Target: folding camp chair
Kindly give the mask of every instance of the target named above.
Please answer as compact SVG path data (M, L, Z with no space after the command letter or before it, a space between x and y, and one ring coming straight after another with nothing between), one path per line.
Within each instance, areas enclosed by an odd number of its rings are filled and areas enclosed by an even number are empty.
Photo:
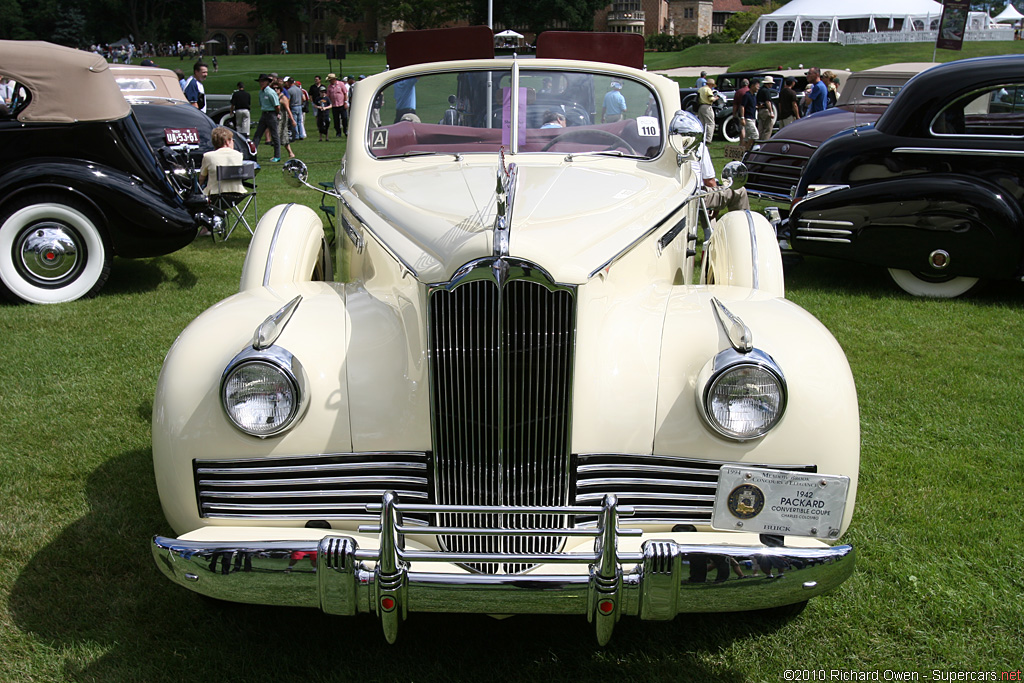
M217 194L211 194L209 198L211 205L222 210L225 215L225 222L223 230L212 232L215 242L221 235L223 240L227 240L240 222L252 235L254 231L253 227L258 221L258 208L255 178L256 173L256 161L244 161L242 165L226 166L216 166L217 182L234 181L241 181L247 192L243 193L228 192ZM254 217L251 224L244 215L251 203L254 211Z

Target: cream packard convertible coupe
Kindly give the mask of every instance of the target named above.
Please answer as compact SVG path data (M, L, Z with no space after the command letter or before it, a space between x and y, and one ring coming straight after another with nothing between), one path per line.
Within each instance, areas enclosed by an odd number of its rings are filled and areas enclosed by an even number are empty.
M621 616L668 621L680 613L798 608L841 584L854 570L854 549L838 543L853 515L859 463L859 418L853 377L838 342L811 315L785 299L780 252L769 222L747 211L730 211L711 226L698 158L702 133L693 115L679 111L678 84L642 70L642 38L621 34L542 33L536 59L493 58L491 31L475 28L393 34L386 47L391 69L359 83L354 90L347 151L330 192L339 235L332 246L315 211L296 204L275 207L261 219L244 262L240 292L202 313L178 338L163 364L152 417L155 470L163 511L178 537L154 537L152 555L167 578L195 592L228 601L311 607L336 615L376 614L390 642L411 612L585 614L604 644ZM301 163L285 170L305 182Z

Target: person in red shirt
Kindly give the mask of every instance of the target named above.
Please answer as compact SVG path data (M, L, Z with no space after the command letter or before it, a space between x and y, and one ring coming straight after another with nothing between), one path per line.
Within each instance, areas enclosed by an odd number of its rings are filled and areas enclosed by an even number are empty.
M349 86L338 78L335 73L330 73L327 77L328 82L327 89L327 94L331 104L331 109L336 137L341 137L343 132L347 136L349 102Z

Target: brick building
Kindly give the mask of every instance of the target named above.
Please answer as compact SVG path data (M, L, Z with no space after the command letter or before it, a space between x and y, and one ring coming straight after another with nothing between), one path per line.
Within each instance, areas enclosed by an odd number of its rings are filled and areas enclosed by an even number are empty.
M684 36L694 35L701 37L724 30L726 20L733 14L746 9L739 0L626 0L612 4L595 14L595 30L602 31L638 33L647 36L661 33Z

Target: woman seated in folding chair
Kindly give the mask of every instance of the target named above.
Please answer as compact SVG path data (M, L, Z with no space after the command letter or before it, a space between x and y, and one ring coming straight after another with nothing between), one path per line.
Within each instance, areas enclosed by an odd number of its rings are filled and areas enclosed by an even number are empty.
M231 209L235 209L236 216L230 230L225 224L223 238L227 239L237 222L243 222L248 228L248 224L241 216L248 203L243 201L248 190L243 183L243 178L252 176L245 173L243 157L242 153L234 149L233 131L225 127L216 127L212 132L212 142L215 150L204 153L199 173L200 183L205 183L204 192L210 199L211 204L223 210L226 215L226 220L230 220ZM205 230L200 234L207 234ZM238 205L242 202L240 210Z

